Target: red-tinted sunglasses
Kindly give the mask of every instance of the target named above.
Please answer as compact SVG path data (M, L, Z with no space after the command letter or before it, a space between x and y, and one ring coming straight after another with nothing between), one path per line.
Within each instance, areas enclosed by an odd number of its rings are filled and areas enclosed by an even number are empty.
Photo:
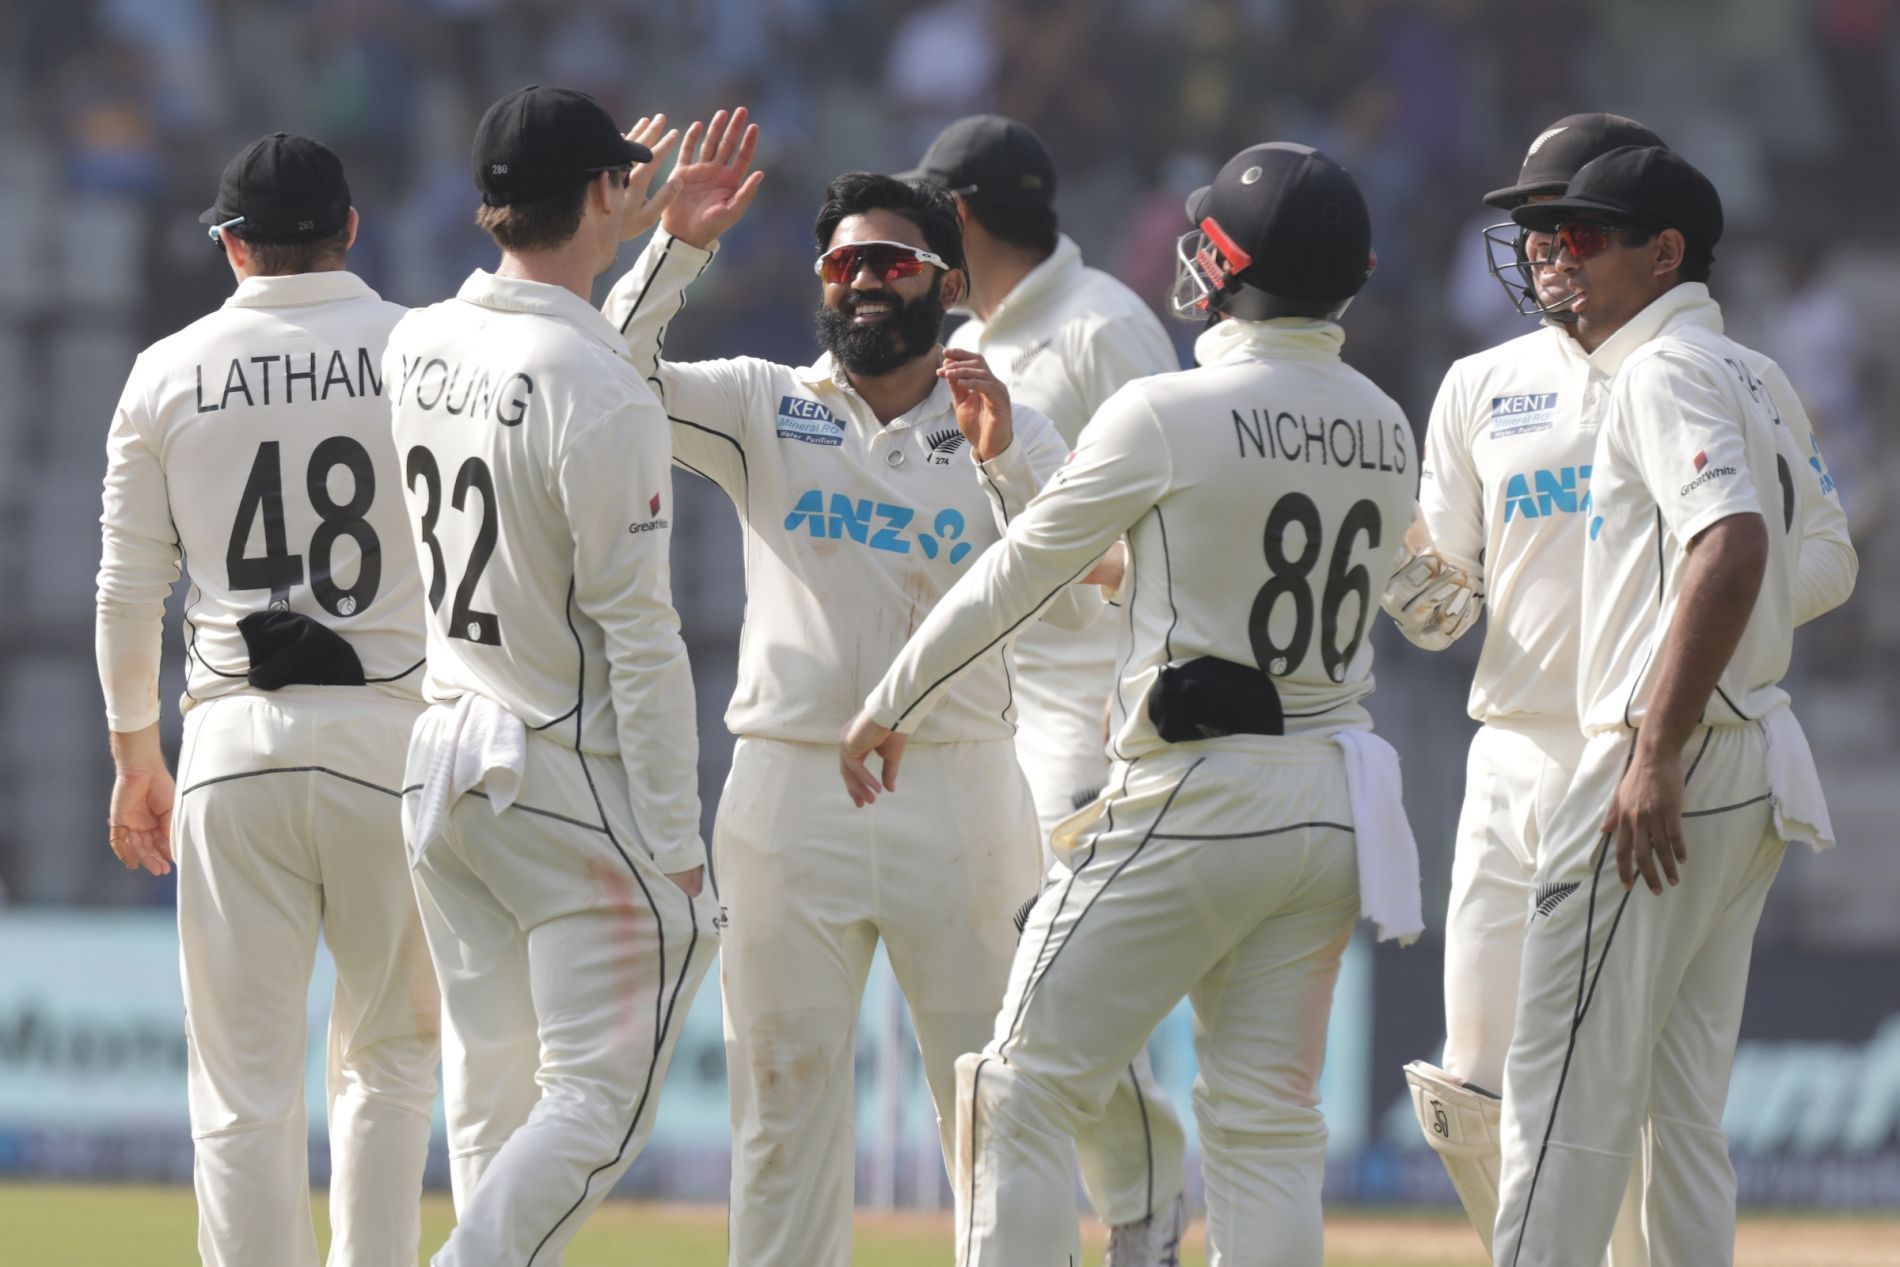
M1599 254L1608 248L1614 238L1632 233L1631 227L1598 222L1580 221L1560 223L1554 231L1555 238L1574 259L1580 262Z
M814 271L828 284L847 284L855 278L861 269L867 268L877 277L886 282L919 275L928 267L949 268L943 258L933 253L901 243L882 241L870 241L837 246L814 261Z

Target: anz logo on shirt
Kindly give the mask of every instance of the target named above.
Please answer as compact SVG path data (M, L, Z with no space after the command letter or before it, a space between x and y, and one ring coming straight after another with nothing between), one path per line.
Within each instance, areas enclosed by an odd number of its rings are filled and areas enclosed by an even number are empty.
M1563 514L1588 513L1591 508L1591 498L1587 486L1592 470L1590 464L1574 467L1567 466L1553 470L1541 469L1512 475L1507 482L1504 494L1504 522L1508 524L1515 518L1534 519Z
M918 514L913 508L862 498L855 499L814 488L804 492L784 521L784 529L795 534L802 526L812 538L838 540L847 538L870 549L908 555L915 548L931 561L943 555L952 566L960 565L972 552L972 543L963 540L966 520L955 508L942 508L928 524L931 531L911 527Z

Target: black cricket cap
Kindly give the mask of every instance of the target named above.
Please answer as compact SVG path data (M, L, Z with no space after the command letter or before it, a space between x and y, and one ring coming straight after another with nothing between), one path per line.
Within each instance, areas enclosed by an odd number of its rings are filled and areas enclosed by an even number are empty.
M900 174L900 178L921 181L964 194L972 203L1015 206L1051 206L1056 192L1056 171L1046 147L1034 131L1015 119L995 114L965 117L949 125L933 141L915 169Z
M1195 191L1187 201L1187 216L1198 227L1210 219L1252 262L1237 274L1237 279L1278 299L1310 304L1349 299L1361 289L1370 275L1372 260L1370 217L1362 194L1350 172L1322 152L1295 142L1275 142L1252 146L1229 159L1210 185Z
M1520 206L1512 212L1513 221L1526 228L1547 233L1579 213L1590 212L1652 232L1673 227L1684 235L1688 260L1709 263L1725 226L1718 192L1706 176L1678 154L1662 146L1632 146L1615 149L1588 162L1571 181L1557 200Z
M653 160L650 149L623 136L604 107L593 97L577 90L531 85L498 100L486 112L477 127L472 154L473 173L484 205L499 207L538 201L573 188L592 174Z
M231 229L242 240L267 244L295 243L327 237L346 226L352 201L340 160L324 145L309 138L276 132L253 141L232 158L222 173L216 202L198 218L201 224L217 225L241 218Z
M1524 158L1517 184L1489 192L1482 198L1486 204L1509 212L1532 197L1563 194L1571 178L1588 162L1610 150L1626 146L1663 146L1663 140L1641 122L1614 114L1591 112L1569 115L1553 123L1535 138Z

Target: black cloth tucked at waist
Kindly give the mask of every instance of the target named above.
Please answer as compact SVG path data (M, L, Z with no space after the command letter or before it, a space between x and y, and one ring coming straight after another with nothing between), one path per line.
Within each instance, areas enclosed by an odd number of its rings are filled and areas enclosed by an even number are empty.
M1245 734L1280 736L1285 734L1282 703L1272 680L1260 669L1212 657L1202 657L1164 667L1148 695L1148 716L1163 740L1175 743Z
M239 620L238 628L245 641L250 663L245 680L258 689L270 691L293 685L339 686L361 686L366 684L362 663L353 648L340 634L308 616L284 610L268 610L250 613Z

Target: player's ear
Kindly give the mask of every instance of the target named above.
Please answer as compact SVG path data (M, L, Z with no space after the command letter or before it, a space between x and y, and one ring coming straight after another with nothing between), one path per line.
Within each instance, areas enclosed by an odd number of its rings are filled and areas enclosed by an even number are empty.
M1660 231L1651 242L1654 274L1659 277L1680 269L1686 256L1686 239L1679 230L1671 228Z
M360 220L357 210L353 207L349 211L347 226L346 240L344 244L345 252L353 247L358 235Z
M940 297L946 309L956 307L963 298L967 290L967 275L963 269L951 269L946 272L941 283Z
M613 196L614 184L614 174L610 172L601 172L596 174L588 187L587 201L594 209L611 216L617 213Z

